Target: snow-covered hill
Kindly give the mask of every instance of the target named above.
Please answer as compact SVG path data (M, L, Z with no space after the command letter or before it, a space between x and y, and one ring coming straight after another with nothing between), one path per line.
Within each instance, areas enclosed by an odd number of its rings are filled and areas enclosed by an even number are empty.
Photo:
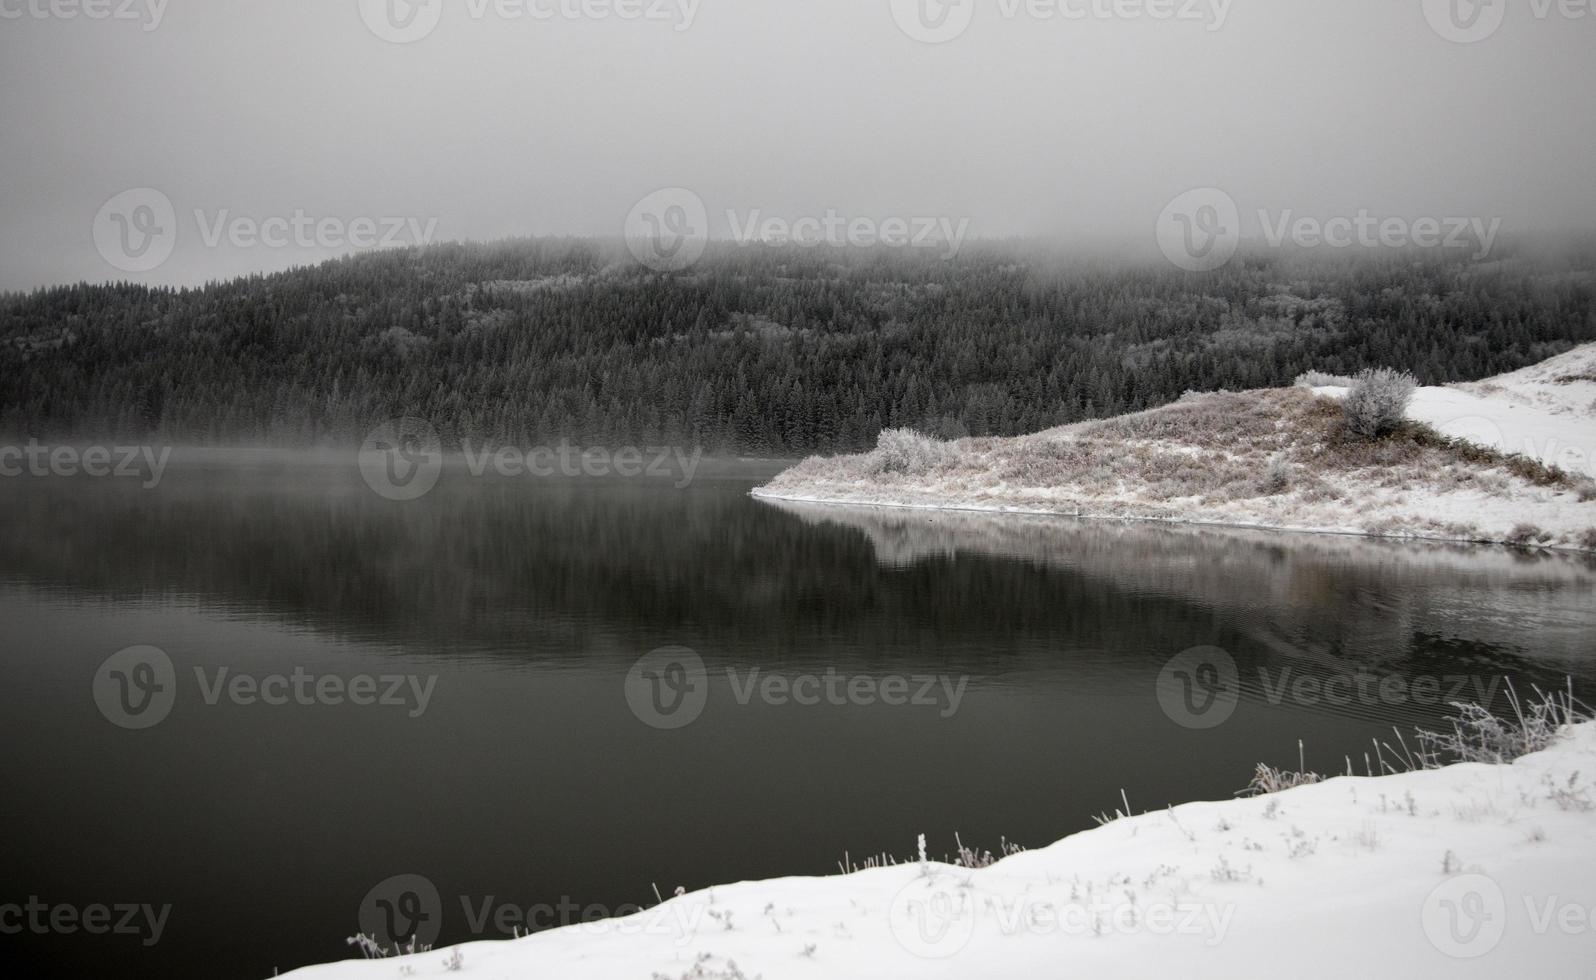
M1524 369L1476 382L1416 390L1408 417L1432 426L1444 434L1466 439L1505 453L1520 454L1577 475L1596 478L1596 344L1583 346Z
M904 507L1045 513L1094 518L1175 521L1596 550L1596 380L1596 345L1587 345L1525 370L1475 383L1417 390L1408 417L1421 424L1373 445L1348 437L1341 431L1338 401L1345 388L1299 388L1193 395L1161 409L1009 439L979 438L944 444L892 435L898 442L864 455L808 459L754 492L758 496L799 501L857 503Z

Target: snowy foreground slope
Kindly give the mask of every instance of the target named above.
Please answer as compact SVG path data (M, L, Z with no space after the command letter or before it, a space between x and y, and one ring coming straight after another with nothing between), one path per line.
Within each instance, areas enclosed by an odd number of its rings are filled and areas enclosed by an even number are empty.
M1172 521L1596 550L1596 345L1586 345L1530 368L1476 383L1417 390L1408 414L1413 425L1379 443L1360 442L1341 431L1339 404L1344 387L1297 388L1190 395L1173 405L1119 418L1083 423L1018 438L973 438L949 444L902 437L863 455L808 459L753 492L771 499L924 508L1042 513L1095 518Z
M408 976L546 977L561 980L924 978L1104 977L1327 978L1504 977L1589 978L1596 958L1596 724L1571 727L1554 747L1503 766L1470 764L1370 778L1346 776L1261 797L1189 804L1121 819L978 870L917 861L844 875L740 883L683 895L631 917L562 929L512 941L465 944L458 974L445 970L450 951L312 967L292 974L302 980L370 980Z

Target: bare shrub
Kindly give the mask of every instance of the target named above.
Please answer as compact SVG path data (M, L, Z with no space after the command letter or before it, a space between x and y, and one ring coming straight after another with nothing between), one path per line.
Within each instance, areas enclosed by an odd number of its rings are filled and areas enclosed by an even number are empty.
M1260 762L1256 767L1252 781L1238 795L1250 796L1265 795L1304 785L1309 785L1323 781L1324 776L1317 773L1276 768Z
M1581 548L1592 551L1596 551L1596 527L1591 527L1582 532L1579 538L1579 544Z
M1004 838L1000 838L1000 855L994 855L991 851L978 848L973 849L965 846L956 832L955 837L958 853L953 862L955 866L970 869L979 869L989 867L1001 859L1025 851L1024 847L1009 842Z
M1543 544L1551 540L1552 535L1534 524L1524 523L1518 523L1509 533L1506 539L1509 544L1524 547Z
M879 434L876 448L869 456L872 467L877 473L901 473L919 475L959 460L959 451L953 445L924 435L911 429L885 429Z
M1343 403L1344 420L1349 431L1358 438L1374 440L1397 430L1406 419L1407 407L1418 384L1412 375L1385 368L1365 370L1357 378L1349 390Z
M1306 768L1303 743L1299 739L1299 768L1295 770L1273 767L1263 763L1257 763L1252 781L1237 795L1250 797L1275 793L1300 786L1314 784L1323 781L1324 777L1320 774L1310 771Z

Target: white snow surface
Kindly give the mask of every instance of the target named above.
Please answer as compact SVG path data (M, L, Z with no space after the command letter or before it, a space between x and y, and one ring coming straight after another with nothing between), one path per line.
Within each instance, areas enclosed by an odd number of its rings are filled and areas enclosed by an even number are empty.
M1596 724L1568 728L1559 744L1505 766L1469 764L1374 777L1344 776L1262 797L1191 803L1123 818L978 870L915 861L838 876L746 882L683 895L634 916L554 930L519 939L465 944L459 973L446 971L444 950L401 958L322 965L289 974L300 980L365 980L445 976L603 980L762 977L766 980L1052 978L1210 977L1237 980L1457 977L1589 978L1596 967L1596 786Z
M1520 454L1577 475L1596 477L1596 344L1588 344L1524 369L1476 382L1417 389L1409 409L1409 417L1428 424L1447 435L1462 438L1502 452ZM1341 398L1345 388L1317 388L1316 392Z

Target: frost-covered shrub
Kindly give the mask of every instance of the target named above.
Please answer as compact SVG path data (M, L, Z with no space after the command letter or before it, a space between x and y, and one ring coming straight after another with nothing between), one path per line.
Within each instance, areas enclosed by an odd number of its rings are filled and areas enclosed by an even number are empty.
M869 455L873 471L880 473L902 473L916 475L956 462L959 457L959 450L951 444L924 435L911 429L884 429L879 435L876 449Z
M1579 543L1581 548L1592 551L1596 551L1596 527L1591 527L1582 532L1579 538Z
M1312 388L1323 387L1351 387L1355 382L1351 377L1329 374L1315 370L1311 370L1298 376L1294 381L1295 386Z
M1535 688L1535 697L1526 702L1522 701L1508 680L1507 696L1512 716L1502 718L1476 703L1452 702L1458 714L1451 719L1452 731L1419 730L1416 760L1420 768L1434 768L1453 762L1473 762L1489 764L1505 764L1532 753L1544 750L1555 743L1568 726L1591 720L1591 709L1573 697L1571 681L1566 691L1545 692Z
M1408 373L1382 368L1363 371L1355 380L1343 403L1344 418L1349 432L1360 438L1374 440L1395 430L1405 421L1408 406L1417 384L1415 379Z
M1261 483L1264 493L1271 495L1277 495L1286 492L1290 487L1292 479L1292 471L1289 463L1284 456L1277 454L1271 458L1262 479Z

